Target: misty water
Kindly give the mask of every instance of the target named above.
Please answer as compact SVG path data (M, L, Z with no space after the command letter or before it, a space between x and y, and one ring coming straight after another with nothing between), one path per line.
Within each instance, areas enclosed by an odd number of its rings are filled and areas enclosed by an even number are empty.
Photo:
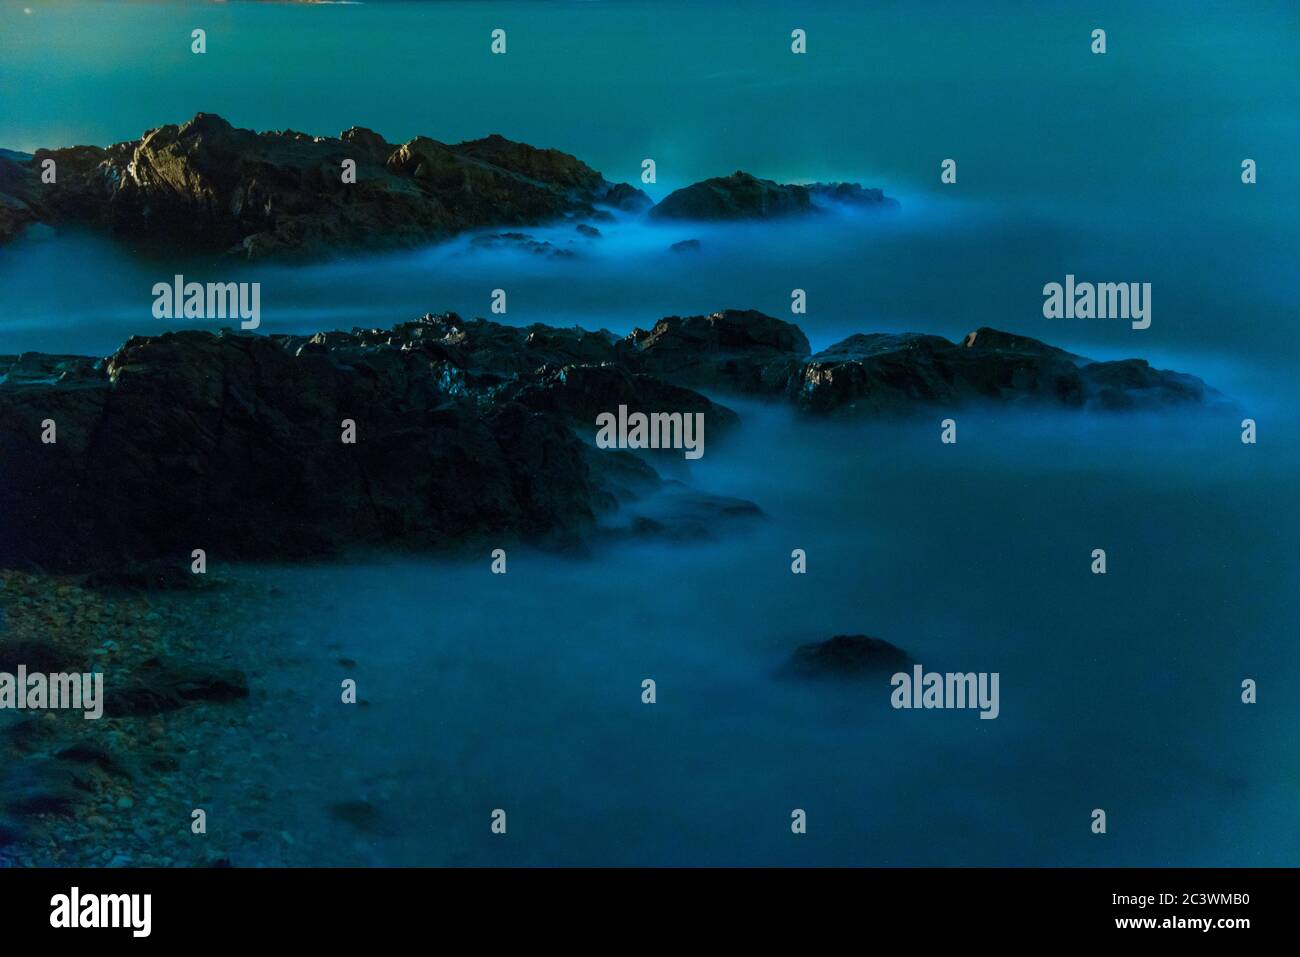
M742 435L693 467L694 485L759 501L766 520L691 545L625 544L575 558L512 550L507 576L490 576L487 561L384 560L309 568L246 568L247 581L278 590L255 610L266 630L253 725L230 744L238 753L251 731L259 769L218 785L214 807L274 837L245 860L420 864L759 864L1286 864L1295 859L1296 700L1282 690L1298 677L1290 629L1296 615L1294 530L1278 518L1293 504L1292 467L1240 454L1230 417L1096 419L1074 415L962 416L960 443L942 447L929 424L807 425L778 408L745 405ZM1001 673L1000 717L981 721L976 711L893 711L887 674L861 682L802 683L779 673L794 646L840 633L885 636L932 669ZM328 807L359 800L380 809L360 835ZM1257 675L1269 700L1254 708L1240 704L1238 676ZM356 676L367 708L338 708L337 681ZM1086 826L1093 807L1108 810L1111 839L1098 842ZM489 811L508 810L509 840L488 833ZM795 839L787 827L792 808L809 812L809 834ZM1090 550L1107 546L1109 574L1090 575ZM790 574L790 550L808 551L808 575ZM640 703L643 678L657 681L657 704ZM272 795L265 807L248 802L252 782ZM273 836L285 827L296 839L288 850Z
M199 764L231 768L214 790L213 811L265 836L231 852L235 864L1292 864L1300 853L1295 784L1300 777L1294 644L1300 564L1297 542L1297 193L1280 182L1299 145L1293 71L1296 26L1281 4L1232 14L1217 6L1101 10L1115 45L1105 61L1075 55L1092 21L1022 3L993 18L949 6L920 24L904 4L798 6L816 53L791 71L784 42L795 14L778 4L705 11L684 4L503 4L515 46L505 64L464 52L496 23L473 4L376 4L325 10L243 3L201 8L217 51L178 80L155 84L156 51L200 15L186 6L56 7L32 25L0 7L0 146L19 149L121 140L205 110L243 126L330 133L361 123L396 141L424 132L450 142L494 132L575 153L614 180L636 181L643 156L660 161L652 195L739 168L785 181L848 179L883 188L900 207L749 226L602 221L595 239L566 224L522 230L575 255L561 258L459 240L299 267L139 257L103 237L38 229L0 252L0 350L109 354L127 336L187 327L152 317L152 285L182 271L189 280L262 282L262 333L389 325L434 310L487 316L491 289L509 290L508 323L576 324L623 334L665 315L751 307L798 322L816 351L854 332L921 331L955 338L987 324L1101 359L1135 356L1204 378L1225 400L1157 415L958 410L959 443L939 443L939 414L890 423L810 423L784 408L714 396L742 414L741 430L680 473L690 486L756 502L762 520L718 526L700 542L608 544L578 556L511 549L507 576L490 575L489 561L380 556L358 562L226 570L248 595L247 630L214 636L253 676L252 722ZM1001 712L892 710L887 677L850 684L793 682L777 673L797 645L860 632L890 640L932 670L1000 672ZM1153 325L1043 319L1041 287L1070 273L1083 280L1152 282ZM75 16L107 46L40 45ZM58 67L72 60L99 75L94 90L73 89ZM1221 49L1213 76L1184 69L1209 44ZM365 707L339 707L338 682L356 677ZM364 827L329 810L339 802L368 802ZM1239 183L1242 157L1260 159L1260 185ZM958 157L958 185L938 184L939 161ZM491 809L508 810L508 837L489 833ZM1242 679L1260 681L1259 705L1240 703ZM1258 446L1239 440L1245 416L1261 423ZM790 315L791 289L808 290L808 314ZM808 551L808 575L790 574L791 549ZM1105 840L1088 831L1096 807L1109 814ZM791 809L808 811L808 834L790 834ZM1090 574L1091 550L1107 549L1108 574ZM657 704L640 703L645 677L657 681ZM670 251L682 239L700 239L697 253Z

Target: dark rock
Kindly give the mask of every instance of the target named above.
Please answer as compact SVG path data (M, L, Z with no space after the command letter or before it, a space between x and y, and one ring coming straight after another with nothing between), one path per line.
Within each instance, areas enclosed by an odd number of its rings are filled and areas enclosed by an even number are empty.
M40 814L71 816L87 796L88 786L72 768L45 757L29 756L19 762L11 763L0 769L0 816L8 815L20 818Z
M354 126L336 139L286 131L258 133L235 127L216 115L200 113L186 123L148 130L140 139L104 148L85 146L37 152L29 161L0 158L0 242L32 222L81 224L104 229L147 250L231 251L249 258L307 258L347 249L410 246L442 239L467 229L539 222L595 212L596 203L628 208L645 195L627 184L612 184L573 156L551 149L540 149L494 136L450 146L422 136L396 147L372 131ZM42 158L56 160L59 172L57 184L40 184L37 172ZM342 182L343 161L356 163L356 183Z
M20 665L26 666L29 673L75 673L81 671L82 662L66 650L47 641L23 638L13 638L0 635L0 672L14 674Z
M576 231L582 235L591 238L600 238L602 235L599 229L588 224L582 223L575 227Z
M811 357L789 384L789 396L802 410L824 414L884 414L908 412L935 406L953 407L972 402L1046 403L1064 407L1144 408L1200 401L1212 392L1196 377L1151 369L1144 360L1097 363L1030 338L981 328L957 344L937 336L910 334L857 334Z
M778 217L810 212L814 209L808 187L782 185L770 180L759 179L745 172L738 171L730 176L709 179L675 191L667 196L650 210L650 217L660 219L725 220Z
M660 540L677 543L691 543L715 540L722 534L729 534L764 518L764 513L756 503L737 498L704 493L691 489L679 482L667 481L659 489L644 497L638 496L624 507L601 531L605 537L614 539L627 538Z
M19 752L27 753L46 748L56 732L54 723L45 721L40 717L32 716L0 725L0 735ZM13 671L0 664L0 671Z
M474 237L470 244L476 247L499 248L512 248L527 251L539 256L570 257L576 255L572 249L556 246L549 241L538 240L527 234L514 232L487 234Z
M1153 369L1145 359L1130 359L1117 361L1095 362L1083 366L1080 371L1087 386L1101 407L1111 410L1124 411L1201 401L1213 392L1199 378L1175 372Z
M659 321L649 332L638 328L618 344L619 355L629 367L685 386L722 388L743 393L780 394L809 352L808 340L797 326L754 311L728 310L705 316L668 317Z
M333 817L350 825L362 833L372 835L384 832L381 814L371 802L363 799L354 799L330 804L327 808Z
M536 377L504 390L502 395L540 412L560 415L594 432L596 417L604 412L616 412L620 405L627 406L629 414L639 412L647 414L663 411L704 414L707 433L718 435L740 422L735 413L698 393L651 376L632 374L616 364L572 365L540 370Z
M81 382L92 382L100 375L97 367L100 361L89 357L31 353L19 355L0 355L0 381L11 387L26 385L47 385L57 383L71 384Z
M81 742L58 750L55 756L60 760L97 766L106 773L116 776L129 778L133 776L129 767L105 748L89 742Z
M95 572L89 583L126 588L194 583L185 561L195 547L229 560L306 558L374 544L446 550L519 540L570 548L641 485L657 487L655 470L606 449L594 455L595 417L603 412L702 412L710 436L722 435L738 421L734 413L696 390L785 398L812 415L891 414L977 402L1045 402L1064 407L1141 408L1199 401L1212 394L1197 378L1153 369L1142 360L1096 363L1022 336L981 328L959 343L920 334L858 334L814 356L798 326L754 311L727 311L704 316L670 317L620 340L608 331L512 326L445 313L394 326L301 336L257 336L189 331L131 339L106 360L32 355L0 357L0 564ZM57 420L59 443L41 444L39 422ZM340 442L342 420L356 422L356 444Z
M188 555L195 546L229 558L292 558L331 553L344 546L386 542L429 547L461 546L476 536L541 539L572 534L592 522L600 486L567 422L496 396L504 386L546 364L613 354L612 336L559 330L521 330L482 323L461 329L455 316L395 328L305 339L184 332L130 340L106 362L93 385L0 388L0 562L27 562L76 570ZM48 415L59 422L59 444L42 445L37 425ZM357 422L357 444L342 445L339 424L347 417Z
M843 203L858 206L897 206L878 189L865 189L853 183L815 184L807 185L781 184L738 171L729 176L708 179L673 192L650 210L651 218L682 220L721 220L770 219L818 212L826 208L826 203Z
M822 642L803 645L796 649L784 669L787 674L802 677L849 677L873 673L891 673L911 667L913 661L907 653L886 641L863 635L841 635Z
M117 686L109 679L105 687L105 715L113 717L152 715L173 711L195 701L228 702L248 697L249 690L245 677L237 670L225 668L213 669L189 663L151 659L135 670L128 684Z
M188 552L183 558L124 564L102 569L88 575L82 582L85 587L96 589L110 589L131 591L195 589L206 585L206 575L192 573Z
M841 182L839 183L815 183L808 186L811 196L816 200L834 204L868 207L898 207L897 201L884 195L880 188L865 188L856 183Z
M686 252L698 252L702 248L700 240L696 239L688 239L674 243L669 247L670 251L679 253Z
M624 183L617 183L608 187L601 198L602 203L624 211L636 213L645 210L653 205L653 200L641 190Z

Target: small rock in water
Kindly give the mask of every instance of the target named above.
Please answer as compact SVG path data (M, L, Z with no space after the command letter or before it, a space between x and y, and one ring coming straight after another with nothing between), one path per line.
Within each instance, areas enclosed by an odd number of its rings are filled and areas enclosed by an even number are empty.
M787 673L803 677L831 677L852 676L870 673L890 672L910 667L912 659L906 652L884 640L862 635L840 635L823 642L803 645L796 649L785 669Z
M365 833L375 833L378 829L380 816L378 810L369 801L361 799L333 803L329 807L330 813L336 818L350 824Z

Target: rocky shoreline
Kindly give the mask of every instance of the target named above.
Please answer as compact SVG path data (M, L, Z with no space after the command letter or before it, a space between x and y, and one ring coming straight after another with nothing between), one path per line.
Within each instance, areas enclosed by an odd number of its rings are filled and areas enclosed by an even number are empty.
M222 842L188 842L191 809L206 806L209 786L221 773L195 755L211 753L211 743L228 728L242 725L246 718L229 704L249 697L248 681L214 639L238 615L238 598L222 587L204 586L196 575L182 602L156 592L94 588L69 577L0 570L4 620L0 638L0 672L12 673L18 664L52 673L102 672L106 689L104 715L87 721L78 710L0 711L0 866L144 866L209 865L223 861Z
M723 403L728 395L783 404L811 419L926 415L980 406L1122 411L1206 403L1218 394L1192 376L1153 369L1141 359L1097 363L1025 337L980 328L957 343L929 335L858 334L815 355L798 326L755 311L666 318L626 335L540 325L517 327L445 313L382 328L292 336L188 331L132 338L108 358L37 354L0 356L0 570L0 668L105 673L104 718L86 722L79 712L0 713L0 866L223 866L250 862L313 863L335 852L281 818L299 797L259 783L260 761L288 742L259 678L263 668L296 667L279 619L286 605L312 597L280 595L240 562L333 557L355 547L455 553L523 543L581 549L615 535L694 542L762 514L757 504L700 493L671 478L657 454L595 447L595 417L616 408L702 414L719 455L740 417ZM873 637L840 636L798 649L780 673L801 679L870 677L909 660L906 652ZM200 841L189 832L190 813L225 799L238 801L240 827ZM338 799L321 811L365 834L378 812L365 794ZM216 576L190 574L195 547L222 563ZM221 790L224 775L238 777L234 791ZM341 440L350 421L356 443Z
M356 544L396 544L441 549L490 540L565 545L580 541L601 515L661 484L653 468L630 453L593 449L588 436L597 414L610 410L702 412L713 435L724 435L738 417L696 389L785 400L811 415L899 414L985 402L1124 409L1201 402L1211 392L1196 378L1153 369L1143 361L1091 362L1023 337L981 329L959 343L924 335L858 335L814 356L797 326L759 313L729 311L706 316L670 317L621 339L609 333L535 326L517 328L443 313L393 327L301 337L192 332L133 338L106 360L33 354L0 358L0 440L6 480L0 494L1 561L69 569L114 567L207 548L241 559L311 557ZM57 423L57 443L41 441L43 421ZM342 442L345 419L355 425L355 445Z
M195 548L232 560L303 559L366 546L442 551L524 542L558 548L581 546L604 517L664 487L652 456L593 445L596 416L617 410L701 414L711 438L725 438L739 417L710 396L738 395L788 403L810 417L842 417L945 413L978 404L1127 410L1198 404L1217 394L1193 376L1153 369L1141 359L1096 363L1028 338L981 328L957 344L933 335L858 334L813 356L799 327L757 312L726 311L704 316L668 317L626 336L537 325L517 327L441 313L394 326L302 336L185 332L133 337L107 359L37 354L0 357L0 567L128 574L140 562L186 566ZM725 513L736 502L689 502Z
M674 192L657 206L643 191L628 184L612 182L574 156L552 149L540 149L496 135L452 145L421 136L399 145L364 127L353 127L332 138L286 130L259 132L237 128L215 114L199 113L183 124L168 124L146 131L139 139L111 145L42 149L30 155L0 149L0 244L35 224L85 227L105 232L145 252L229 255L256 260L311 260L351 251L417 247L470 230L570 221L587 230L619 213L694 220L760 219L817 212L830 204L885 207L895 204L880 192L849 183L786 185L739 172Z

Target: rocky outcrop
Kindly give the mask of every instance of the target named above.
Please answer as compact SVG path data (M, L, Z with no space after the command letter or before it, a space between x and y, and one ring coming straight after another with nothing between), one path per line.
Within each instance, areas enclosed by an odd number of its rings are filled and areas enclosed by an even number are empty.
M735 422L734 414L689 390L615 364L615 338L609 334L535 327L520 329L446 314L383 329L300 337L181 332L131 339L105 361L34 356L0 358L0 562L78 570L188 556L195 547L231 558L307 557L357 545L393 544L446 549L484 541L574 542L618 502L617 490L657 484L655 473L627 453L593 449L595 415L627 405L631 411L702 411L712 433ZM56 443L41 442L42 422L56 423ZM355 427L355 444L343 443L345 420ZM602 478L617 465L617 486Z
M438 549L517 539L576 545L621 504L663 492L658 459L594 447L596 416L617 411L703 413L710 442L738 423L735 414L703 393L732 394L787 400L813 415L895 414L981 402L1030 403L1119 410L1198 402L1213 393L1197 378L1153 369L1143 360L1097 363L1021 336L981 328L959 343L920 334L858 334L814 356L798 326L754 311L729 310L702 316L669 317L620 339L608 331L508 325L446 313L395 326L302 336L261 336L189 331L131 339L107 359L46 355L0 356L0 563L99 571L104 585L128 588L175 581L156 561L175 562L199 547L232 559L289 558L328 554L349 546L389 544ZM675 494L640 512L641 528L672 537L697 537L703 518L750 515L753 505ZM42 442L46 421L55 423L57 442Z
M750 394L771 394L781 392L811 351L806 336L797 326L753 310L727 310L704 316L663 318L650 330L636 329L618 345L618 354L625 363L641 372L693 387L721 389Z
M811 678L834 677L850 677L878 673L891 673L911 666L912 660L908 653L884 640L862 635L841 635L822 642L803 645L797 648L785 666L784 673L791 676Z
M450 146L424 136L396 146L369 130L355 126L334 139L289 131L259 133L235 127L217 115L200 113L186 123L150 129L138 140L103 148L87 146L39 151L29 160L0 157L0 242L31 221L96 226L140 247L234 253L251 258L306 258L346 249L409 246L442 239L467 229L540 223L562 218L591 216L600 205L631 210L650 200L628 184L614 184L574 157L553 149L540 149L494 136ZM37 172L44 159L56 161L56 183L41 184ZM355 162L355 183L343 182L344 162Z
M1196 377L1151 368L1143 359L1098 363L1028 338L981 327L957 344L937 336L917 334L857 334L811 357L787 384L787 394L798 407L813 413L838 415L895 413L936 406L952 407L973 402L1040 402L1070 408L1138 409L1199 402L1215 393Z
M0 244L10 240L30 224L38 221L38 214L26 199L33 191L38 178L31 164L33 157L27 154L0 149Z
M813 213L824 209L831 203L865 207L870 206L885 207L898 205L877 189L866 189L855 183L813 184L809 185L781 184L739 170L729 176L709 179L675 191L652 208L649 215L656 219L689 220L723 220L768 219Z
M183 251L264 259L310 259L348 250L406 247L435 242L467 230L542 224L558 220L611 219L614 210L668 220L722 220L767 219L812 213L836 206L885 207L898 205L880 191L851 183L781 184L742 172L706 180L673 192L656 206L642 190L626 183L613 183L576 157L553 149L540 149L496 135L452 145L424 136L394 145L372 130L354 126L333 139L289 130L260 132L237 128L215 114L199 113L186 122L149 129L138 139L106 147L88 146L38 150L33 156L0 149L0 244L33 223L72 224L102 229L146 252ZM54 160L56 182L43 183L39 174L45 160ZM344 182L346 163L354 165L355 180ZM572 254L538 245L537 252Z

